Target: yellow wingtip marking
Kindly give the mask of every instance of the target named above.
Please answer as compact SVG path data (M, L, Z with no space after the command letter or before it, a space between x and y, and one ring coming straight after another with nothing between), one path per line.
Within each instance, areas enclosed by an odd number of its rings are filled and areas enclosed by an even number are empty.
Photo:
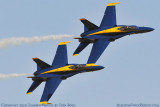
M27 95L31 94L33 92L28 92Z
M87 20L84 18L79 19L82 21L83 20Z
M122 2L118 2L114 3L108 3L107 7L108 6L115 6L116 4L120 4Z
M66 42L60 42L59 45L66 45L66 44L71 42L73 41L68 41Z
M36 56L35 58L31 58L34 60L38 59Z
M36 58L32 58L32 60L36 60L40 58L34 57ZM41 61L43 60L41 59L40 59Z
M78 56L78 54L74 54L73 56Z
M40 102L40 104L51 104L46 101L42 101L44 102Z

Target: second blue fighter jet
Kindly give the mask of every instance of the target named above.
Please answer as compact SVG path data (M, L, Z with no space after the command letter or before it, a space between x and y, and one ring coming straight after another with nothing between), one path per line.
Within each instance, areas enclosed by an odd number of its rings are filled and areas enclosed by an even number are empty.
M100 25L101 26L98 26L92 23L91 22L84 18L81 19L81 21L84 25L84 33L81 34L81 37L83 38L76 38L74 39L79 39L80 44L76 50L73 55L76 56L86 47L91 43L93 43L93 45L91 53L87 63L96 63L96 62L104 51L109 44L111 42L115 41L115 40L125 36L128 35L143 33L149 32L154 30L153 28L147 27L130 26L124 25L117 25L116 20L116 10L115 8L116 4L117 4L121 3L119 2L115 3L110 3L108 4L102 21Z
M42 97L41 96L40 104L51 104L47 102L51 97L62 81L70 77L80 73L88 72L100 70L104 68L105 67L93 64L68 64L67 49L67 48L66 44L70 42L70 41L66 42L60 42L58 46L56 54L53 61L52 65L50 65L43 61L37 58L33 58L33 59L37 64L37 71L35 72L33 77L29 77L27 78L32 78L33 82L28 91L27 90L27 94L31 94L42 82L46 82Z

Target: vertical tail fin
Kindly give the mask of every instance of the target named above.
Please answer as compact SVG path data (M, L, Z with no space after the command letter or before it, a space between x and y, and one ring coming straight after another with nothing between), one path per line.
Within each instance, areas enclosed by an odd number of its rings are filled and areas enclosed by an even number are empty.
M53 61L52 66L58 66L56 67L60 66L63 66L67 64L68 64L68 59L67 52L67 48L66 44L71 42L72 41L69 41L65 42L60 42L57 49L56 54Z
M116 6L115 8L116 4L117 4L121 3L119 2L115 3L110 3L108 4L104 14L104 16L101 23L100 27L106 27L104 26L112 27L116 25L117 25L116 20Z

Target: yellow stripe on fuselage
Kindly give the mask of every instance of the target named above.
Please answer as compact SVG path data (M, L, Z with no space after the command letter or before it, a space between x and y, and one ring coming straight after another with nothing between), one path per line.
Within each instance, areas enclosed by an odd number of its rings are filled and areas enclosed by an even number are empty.
M42 74L51 73L63 71L63 72L68 71L74 71L76 69L71 69L70 67L74 66L72 65L68 65L63 67L62 67L48 71L47 71L43 73L40 74Z
M115 33L119 33L126 32L128 31L123 31L118 29L122 27L120 25L119 27L115 27L108 29L100 31L87 35L87 36L94 35L106 34Z
M68 65L63 67L62 67L48 71L47 71L43 73L40 74L44 74L48 73L61 72L69 72L74 71L83 70L84 69L83 66L81 70L81 68L73 69L69 68L75 65ZM92 64L86 64L86 67L98 66L99 65L95 65L94 63Z

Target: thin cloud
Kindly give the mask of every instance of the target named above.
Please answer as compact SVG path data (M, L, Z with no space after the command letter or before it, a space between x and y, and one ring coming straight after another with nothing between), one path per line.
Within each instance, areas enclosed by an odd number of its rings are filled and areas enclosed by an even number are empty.
M0 48L4 48L14 45L19 46L17 45L25 44L29 44L38 42L42 42L48 40L55 40L60 39L73 37L75 35L50 35L46 36L40 36L26 37L17 37L7 38L0 40Z

